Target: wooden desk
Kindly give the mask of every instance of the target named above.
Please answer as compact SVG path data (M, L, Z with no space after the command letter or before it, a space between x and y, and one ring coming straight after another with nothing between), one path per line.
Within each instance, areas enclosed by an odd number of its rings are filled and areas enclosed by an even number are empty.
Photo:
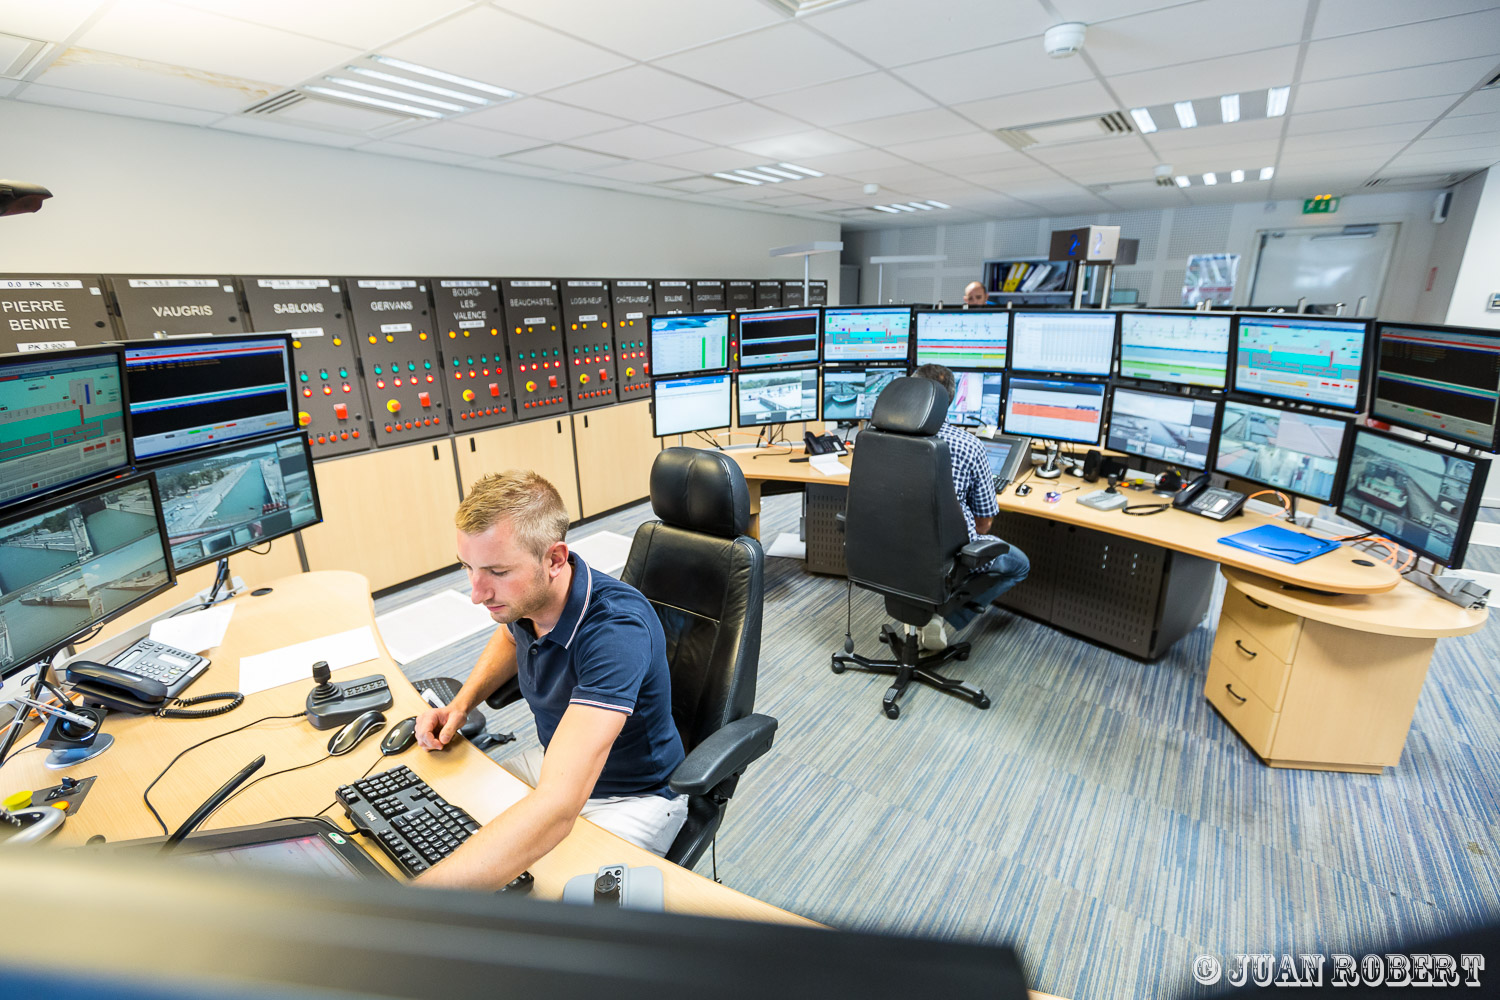
M760 538L759 520L763 482L770 481L847 487L849 477L827 476L813 468L807 461L793 462L796 458L806 458L803 446L799 443L790 446L790 452L784 447L728 450L724 453L739 465L746 478L750 501L750 525L747 533L753 537ZM840 456L840 462L848 469L853 457L852 453Z
M99 757L60 773L43 767L44 751L32 750L12 759L0 773L0 796L56 784L62 774L99 777L77 815L70 818L55 839L59 845L76 846L98 833L113 841L161 835L142 799L141 792L180 749L266 716L301 713L310 679L252 695L235 711L209 720L177 720L110 715L102 728L116 737L116 744ZM222 645L207 652L213 667L189 689L189 694L237 689L239 658L364 625L374 630L381 657L334 673L335 681L383 672L389 681L395 705L385 713L391 724L426 707L380 641L367 581L359 573L323 570L279 579L269 596L235 598L235 613ZM374 763L376 772L404 764L483 823L526 795L527 786L464 740L443 753L413 749L382 760L374 735L349 754L262 781L238 795L209 820L205 829L252 824L286 816L313 815L331 805L337 785L354 781ZM663 869L667 910L742 919L813 924L807 920L677 867L580 818L569 837L531 868L537 897L557 899L567 879L607 864L654 865ZM214 790L259 753L267 756L261 775L323 757L331 732L314 730L303 718L261 723L195 750L178 762L152 792L152 800L169 828L175 828ZM367 852L395 875L396 869L376 847ZM34 730L18 744L30 743L40 730Z

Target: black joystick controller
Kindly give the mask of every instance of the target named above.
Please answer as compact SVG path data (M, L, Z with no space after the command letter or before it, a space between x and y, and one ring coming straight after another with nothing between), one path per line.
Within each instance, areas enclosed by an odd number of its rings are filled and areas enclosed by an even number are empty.
M331 669L327 661L317 661L312 668L312 675L317 684L309 696L310 702L323 702L337 697L339 693L338 687L331 682Z
M331 667L326 661L317 661L312 668L312 675L317 684L306 696L305 715L315 729L324 730L342 726L368 711L383 711L392 707L393 701L385 676L379 674L345 681L335 684L331 682Z
M1120 476L1112 474L1107 477L1108 484L1105 492L1112 494L1116 494L1118 492L1116 488Z

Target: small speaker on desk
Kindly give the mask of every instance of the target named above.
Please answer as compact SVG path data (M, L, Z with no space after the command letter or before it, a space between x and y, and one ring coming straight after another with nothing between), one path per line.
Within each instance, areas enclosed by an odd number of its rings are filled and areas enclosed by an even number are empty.
M1096 482L1101 473L1102 455L1097 449L1091 449L1085 454L1080 476L1087 482Z

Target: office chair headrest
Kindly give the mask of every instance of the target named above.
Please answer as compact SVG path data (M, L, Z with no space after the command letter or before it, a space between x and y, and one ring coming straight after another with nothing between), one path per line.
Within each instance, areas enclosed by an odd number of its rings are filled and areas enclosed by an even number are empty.
M650 476L650 500L656 514L664 523L690 530L731 538L744 534L748 528L750 512L748 489L744 475L736 463L721 453L684 447L667 448L654 460Z
M877 429L915 435L934 435L944 422L949 404L948 391L939 383L926 378L900 377L890 382L878 397L871 418L871 425Z

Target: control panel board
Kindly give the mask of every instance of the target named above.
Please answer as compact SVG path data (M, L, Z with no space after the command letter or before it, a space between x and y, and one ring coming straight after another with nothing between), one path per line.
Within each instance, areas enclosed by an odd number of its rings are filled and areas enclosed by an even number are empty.
M693 312L724 311L726 307L725 282L718 280L696 280L692 282L693 298Z
M293 385L297 398L299 423L307 435L314 458L367 450L374 444L369 411L340 279L306 278L246 277L240 279L249 327L260 332L284 331L291 334L293 349Z
M655 301L657 314L673 314L692 312L692 291L690 282L681 280L657 280L655 284Z
M450 279L430 279L437 336L454 428L467 431L510 423L516 419L498 281L484 278Z
M618 390L621 399L645 398L650 396L650 369L648 349L649 317L655 312L654 293L651 282L644 280L614 280L611 285L617 364Z
M577 410L608 405L618 401L615 333L609 289L605 281L572 279L560 281L561 301L567 373L571 408Z
M828 283L826 279L809 281L807 305L823 306L828 304Z
M806 305L802 281L787 281L782 283L782 308L797 308Z
M731 280L726 283L726 308L735 311L755 308L755 282L751 280Z
M247 328L241 317L233 279L228 277L184 276L117 275L104 277L123 330L122 339L132 340L195 334L226 334L242 332Z
M501 280L502 301L512 364L512 382L517 419L526 420L568 411L569 400L558 283L547 279Z
M91 345L115 339L101 279L96 276L53 274L0 275L0 353L39 351Z
M448 434L449 428L445 403L445 382L442 378L426 282L411 278L347 279L345 284L374 427L375 444L388 447Z
M755 308L778 308L782 306L782 282L775 280L762 280L756 282L756 293Z

